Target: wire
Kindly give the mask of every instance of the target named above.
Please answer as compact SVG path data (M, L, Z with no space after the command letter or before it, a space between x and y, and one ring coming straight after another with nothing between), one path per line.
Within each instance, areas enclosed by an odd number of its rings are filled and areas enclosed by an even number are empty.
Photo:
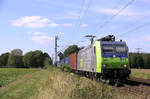
M134 2L136 0L132 0L129 2L122 8L115 14L112 16L102 24L98 26L98 28L95 33L95 35L98 31L99 33L99 30L103 28L106 24L110 23L111 19L112 20L124 10Z
M123 36L124 35L135 31L148 25L150 25L150 23L147 23L140 25L136 27L135 28L123 33L120 35L118 35L117 39L119 36Z
M88 3L88 4L85 10L84 11L82 16L80 16L78 25L77 26L76 32L78 32L80 27L81 26L83 17L86 16L86 15L90 8L92 3L92 0L89 0Z
M85 15L86 17L86 15L88 11L91 6L92 2L91 4L92 0L89 0L87 7L84 12L81 18L83 18ZM79 25L79 27L82 23L82 20L80 18Z
M78 23L80 23L82 11L84 9L84 5L86 0L83 0L82 4L81 2L81 8L79 12L79 15L77 19L78 20L75 24L75 28L77 27ZM76 29L74 29L74 30L75 30Z

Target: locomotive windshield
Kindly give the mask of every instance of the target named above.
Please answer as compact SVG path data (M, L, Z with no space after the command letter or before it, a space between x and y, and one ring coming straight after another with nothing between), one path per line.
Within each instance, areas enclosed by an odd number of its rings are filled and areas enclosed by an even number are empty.
M127 49L126 45L116 44L102 44L102 49L103 53L127 53Z
M124 45L116 45L116 53L126 53L127 51L127 47Z

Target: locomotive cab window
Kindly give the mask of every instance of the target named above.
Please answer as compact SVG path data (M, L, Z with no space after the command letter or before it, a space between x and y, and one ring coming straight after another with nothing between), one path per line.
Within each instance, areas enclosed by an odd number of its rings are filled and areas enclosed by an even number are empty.
M103 54L104 53L113 53L114 50L113 45L109 44L106 44L102 45Z

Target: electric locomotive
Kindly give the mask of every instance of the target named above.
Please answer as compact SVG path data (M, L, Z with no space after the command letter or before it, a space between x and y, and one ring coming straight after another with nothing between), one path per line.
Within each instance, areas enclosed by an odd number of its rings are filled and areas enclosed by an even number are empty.
M129 77L131 71L130 70L129 61L128 48L126 42L119 40L121 41L115 41L115 37L113 35L109 35L107 36L97 40L96 42L81 50L77 53L74 53L69 56L68 57L66 61L66 58L62 60L65 64L67 60L67 64L69 64L73 71L80 74L84 75L88 77L96 78L100 78L117 79L125 79ZM61 63L63 63L62 61Z
M98 40L93 44L84 49L80 50L78 54L78 58L77 63L78 61L77 69L78 71L86 73L88 75L90 75L95 76L99 78L100 77L112 79L124 79L128 78L131 71L130 72L129 61L128 48L125 42L121 41L115 41L115 37L113 35L109 35L107 36L102 38Z

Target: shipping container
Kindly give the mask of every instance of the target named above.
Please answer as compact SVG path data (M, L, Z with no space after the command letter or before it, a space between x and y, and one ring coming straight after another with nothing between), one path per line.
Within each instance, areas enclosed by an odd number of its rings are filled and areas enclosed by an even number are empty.
M77 68L77 52L73 53L70 55L70 62L69 62L72 69L76 70Z
M77 62L77 69L82 71L95 72L96 72L96 61L95 63L96 59L96 55L94 53L94 47L92 45L88 46L88 47L83 49L79 51L77 59L78 64Z
M68 64L69 66L69 56L65 58L65 64Z
M60 63L61 65L64 64L65 64L65 59L62 59Z

